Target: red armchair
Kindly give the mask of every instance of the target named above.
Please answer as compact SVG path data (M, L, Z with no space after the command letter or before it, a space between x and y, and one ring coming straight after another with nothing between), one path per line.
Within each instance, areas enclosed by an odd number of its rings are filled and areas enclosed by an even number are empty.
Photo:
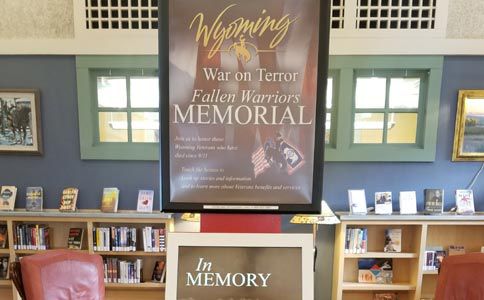
M12 279L22 297L27 300L104 300L105 293L103 263L102 258L98 255L93 255L65 250L55 250L44 253L25 257L21 259L20 263L13 263L11 269L12 274Z
M470 254L451 256L444 258L438 279L435 300L484 300L484 253L470 253Z

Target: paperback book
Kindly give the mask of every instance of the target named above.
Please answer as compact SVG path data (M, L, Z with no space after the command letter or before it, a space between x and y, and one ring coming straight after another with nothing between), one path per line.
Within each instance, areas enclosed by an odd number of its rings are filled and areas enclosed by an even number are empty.
M471 190L456 190L455 195L457 211L458 214L473 214L475 213L474 200L473 191Z
M376 293L374 296L374 300L397 300L397 294L395 293Z
M1 257L0 260L0 280L4 280L9 279L9 275L8 277L9 271L9 258L7 257Z
M348 190L349 204L351 214L367 214L367 208L365 190Z
M402 230L400 229L389 229L385 230L385 241L384 252L401 252L402 240Z
M391 258L363 258L358 260L358 283L369 283L390 284L392 283L393 275L393 262Z
M0 247L1 249L5 249L7 245L7 239L8 241L7 234L7 226L3 225L0 225Z
M41 187L27 187L26 190L26 210L29 211L42 211L43 207L43 188Z
M425 189L425 193L424 208L426 214L439 214L443 213L444 201L444 190L442 189Z
M17 188L14 186L2 186L0 192L0 210L6 210L13 211L14 209L17 192Z
M76 209L77 202L79 190L78 189L73 187L68 187L70 188L65 188L62 193L61 198L60 204L59 211L69 212L70 211L75 211Z
M392 214L393 210L392 203L392 193L390 192L378 192L376 193L375 194L375 214L389 215Z
M166 273L165 266L165 261L156 261L155 264L152 275L152 281L154 282L158 282L162 283L165 281L165 277L164 279Z
M405 215L410 214L417 214L417 209L416 192L414 191L401 191L399 195L400 213L401 214Z
M147 212L152 212L153 208L154 191L152 190L139 190L138 196L137 209L138 212L144 212L149 213Z
M465 248L465 246L459 245L450 245L449 248L449 256L460 255L462 255L466 253Z
M101 207L101 211L104 212L109 213L113 213L117 212L118 208L119 194L119 189L114 187L110 188L104 188L103 190L103 194Z
M82 228L70 228L69 232L68 241L68 249L73 249L78 250L82 249L82 245L84 233L84 229Z

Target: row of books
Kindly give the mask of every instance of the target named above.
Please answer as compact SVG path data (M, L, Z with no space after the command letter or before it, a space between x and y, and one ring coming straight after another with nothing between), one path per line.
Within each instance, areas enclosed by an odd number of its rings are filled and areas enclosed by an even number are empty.
M103 227L93 228L93 247L94 251L137 251L136 243L137 239L136 228L132 227L116 227L112 226L110 227Z
M347 228L346 231L345 249L345 253L356 254L367 253L368 237L368 232L367 228Z
M142 259L137 259L132 261L117 259L119 258L103 258L104 266L104 281L107 283L139 283L143 282L142 273Z
M97 227L93 228L93 247L94 251L120 251L124 252L137 251L138 239L137 228L131 227L118 227L113 226L109 227ZM165 230L162 228L153 228L148 226L142 228L142 236L143 250L146 252L162 252L166 250L165 241Z
M444 205L444 189L424 189L424 213L429 214L438 214L443 213ZM455 202L456 212L459 214L471 214L475 213L473 190L455 190ZM349 204L350 212L354 214L367 214L367 206L365 190L361 190L348 190ZM392 192L376 192L374 198L375 210L375 214L389 215L393 213L393 209ZM401 191L399 194L400 214L417 214L417 197L415 191Z
M25 196L26 202L26 211L43 211L43 197L44 193L42 187L27 187ZM101 211L113 213L117 212L119 199L120 190L114 186L109 188L104 188L101 203ZM79 193L79 189L74 187L70 187L63 189L60 199L59 211L76 211L77 203ZM0 210L14 210L17 193L17 187L13 186L2 186L0 190ZM138 195L137 212L152 212L153 207L154 191L152 190L139 190Z
M50 233L51 229L47 225L37 224L21 224L15 226L14 235L14 250L45 250L50 249Z
M368 241L368 232L367 228L346 228L345 245L345 253L350 254L358 254L367 253ZM385 242L383 246L383 252L401 252L402 246L401 248L402 230L400 229L385 229Z
M143 232L143 250L146 252L162 252L166 251L165 229L161 228L144 227L142 230Z

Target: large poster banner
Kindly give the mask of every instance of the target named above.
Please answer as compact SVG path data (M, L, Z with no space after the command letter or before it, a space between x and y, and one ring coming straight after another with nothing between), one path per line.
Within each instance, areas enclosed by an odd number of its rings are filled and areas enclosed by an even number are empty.
M320 27L328 17L329 5L313 0L170 0L161 2L160 59L162 141L162 185L163 211L204 210L249 209L275 211L317 211L321 198L324 137L324 94L327 75L327 30L321 31Z
M313 300L313 266L312 235L286 235L280 234L274 235L234 234L169 234L170 241L167 262L168 266L166 299L175 300L231 300Z

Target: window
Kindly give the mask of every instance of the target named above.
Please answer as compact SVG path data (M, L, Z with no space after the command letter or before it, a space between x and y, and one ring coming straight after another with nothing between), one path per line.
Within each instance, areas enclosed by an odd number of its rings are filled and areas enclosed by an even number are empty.
M76 59L77 68L78 90L79 122L81 153L81 159L158 160L159 127L159 88L157 70L157 58L150 56L132 56L101 57L81 56Z
M334 144L336 137L336 126L335 122L336 118L335 115L337 107L337 103L334 102L337 90L335 87L338 83L338 73L330 70L328 74L327 88L326 95L326 112L325 135L325 144L330 145Z
M155 70L124 70L116 71L109 70L96 71L91 71L90 77L96 80L96 106L98 122L98 142L103 143L111 142L126 143L159 143L159 85Z
M373 56L331 56L330 61L330 79L335 78L333 74L338 74L338 85L332 84L333 90L331 101L327 102L326 160L331 161L434 161L436 141L443 57L417 56L407 57L387 56L383 57Z
M419 109L425 106L425 91L428 72L403 70L389 71L360 70L355 72L355 97L353 120L353 144L417 144L418 120L424 113L419 113Z

